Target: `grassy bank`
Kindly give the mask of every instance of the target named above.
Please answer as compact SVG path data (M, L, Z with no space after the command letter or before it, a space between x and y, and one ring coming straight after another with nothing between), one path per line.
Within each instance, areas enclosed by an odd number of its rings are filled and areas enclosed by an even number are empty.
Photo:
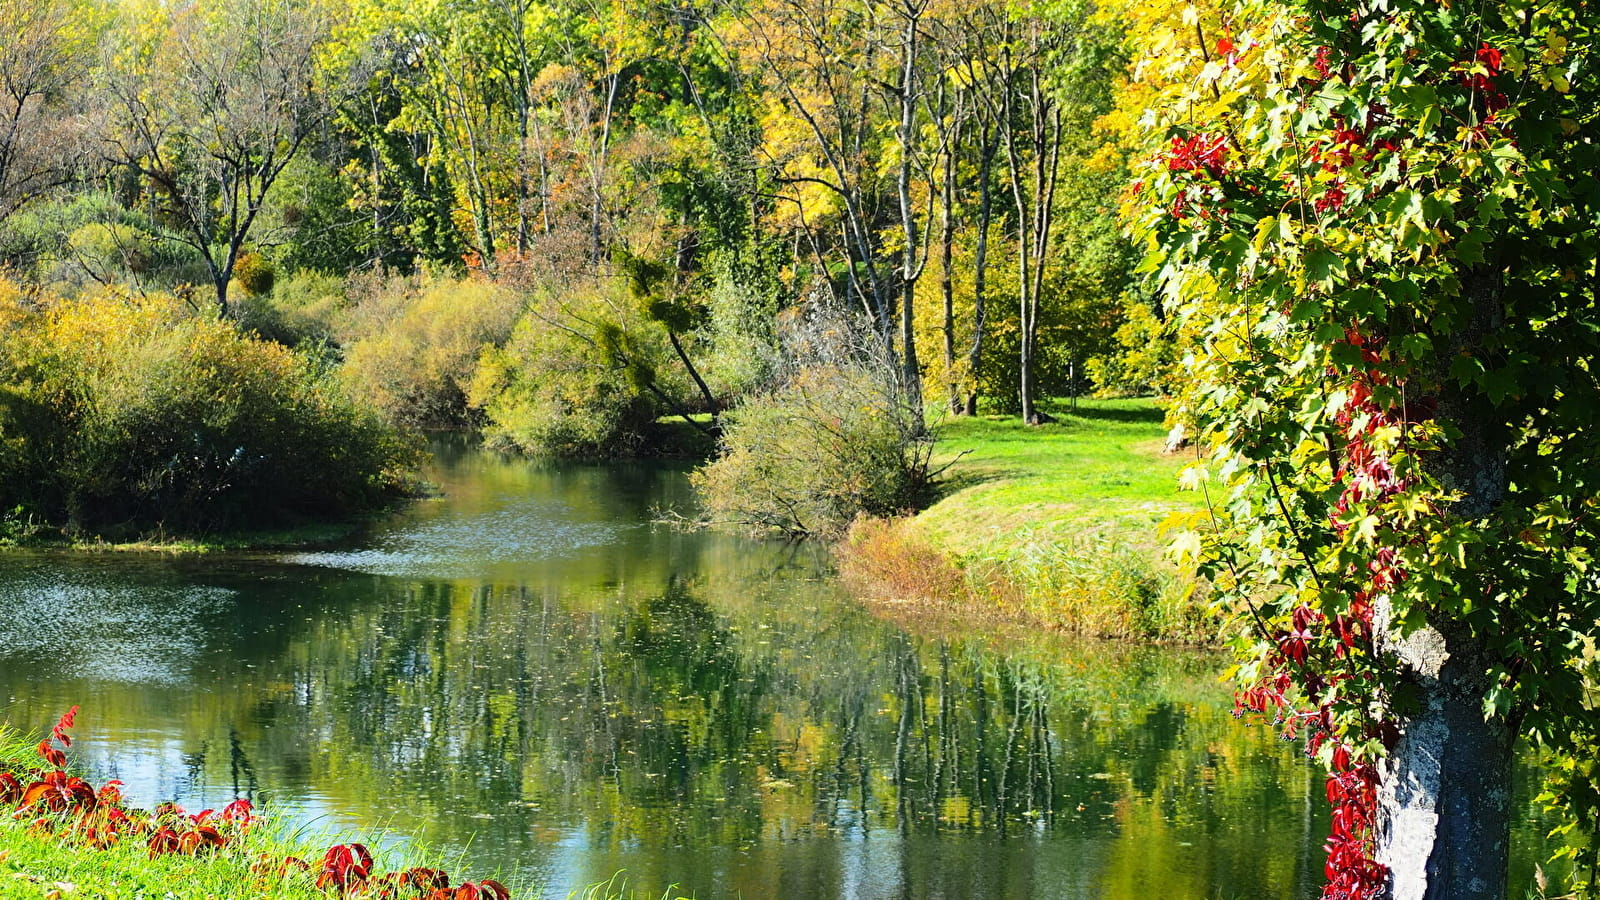
M867 596L899 604L920 602L1087 634L1207 643L1215 638L1217 625L1184 577L1162 558L1164 522L1200 508L1197 496L1177 491L1177 473L1186 460L1163 452L1163 413L1152 400L1080 400L1075 409L1065 402L1046 407L1059 421L1033 428L1007 417L952 418L936 425L940 458L951 464L940 500L917 515L893 521L858 522L839 553L844 572Z
M114 540L68 536L57 530L19 530L13 533L0 532L0 551L11 549L56 551L63 550L92 553L145 553L179 555L190 555L229 551L270 550L291 550L321 547L348 539L374 520L377 514L342 521L311 523L298 527L255 531L239 530L216 534L172 535L156 530L132 540Z
M508 889L492 879L457 882L445 871L414 859L377 858L362 844L333 836L287 835L274 830L248 803L239 800L219 810L188 812L167 803L148 811L131 807L122 798L118 781L93 786L67 766L75 707L37 745L0 723L0 896L56 899L81 896L113 900L160 897L170 900L313 900L367 894L401 900L510 900Z

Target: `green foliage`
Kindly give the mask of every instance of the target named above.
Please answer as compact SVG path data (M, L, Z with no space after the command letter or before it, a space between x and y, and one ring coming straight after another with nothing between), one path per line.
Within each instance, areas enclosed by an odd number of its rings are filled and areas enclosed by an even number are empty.
M407 426L430 428L464 427L475 422L467 400L480 355L507 342L524 302L512 291L481 280L442 278L374 278L355 286L353 302L335 330L346 351L341 374L353 393L382 412L388 420Z
M1097 396L1144 396L1167 393L1171 380L1177 377L1178 350L1174 337L1144 301L1134 300L1123 307L1124 320L1115 333L1109 353L1091 357L1085 365L1086 373L1095 386Z
M1297 4L1240 3L1219 20L1186 23L1172 34L1201 36L1186 57L1151 39L1149 61L1187 59L1189 77L1175 79L1148 120L1160 123L1143 176L1136 223L1169 311L1198 337L1184 365L1182 412L1208 456L1188 481L1208 485L1215 515L1182 548L1225 593L1258 604L1257 632L1243 668L1250 708L1307 707L1331 728L1313 739L1348 750L1359 768L1392 749L1408 724L1427 712L1396 699L1441 690L1397 640L1424 631L1449 648L1453 689L1481 704L1489 728L1533 738L1566 757L1591 753L1598 723L1588 704L1593 682L1584 660L1600 615L1592 568L1600 543L1593 516L1600 461L1589 448L1597 421L1596 247L1600 247L1600 147L1576 136L1593 121L1600 85L1592 59L1596 19L1584 2L1466 7L1416 1L1364 8L1309 0ZM1375 840L1375 832L1356 825L1338 842ZM1329 865L1338 885L1355 870L1353 863Z
M777 322L779 306L779 291L769 265L750 260L722 259L714 267L706 293L707 315L701 332L706 345L706 379L717 397L736 398L770 385L778 360Z
M287 346L310 350L329 346L347 312L346 287L343 279L309 270L302 270L275 282L272 292L266 296L245 296L234 303L234 315L241 328Z
M263 230L269 235L273 245L262 249L282 273L309 270L325 273L344 273L382 256L369 245L386 235L373 236L372 216L360 207L351 179L341 177L337 157L324 160L307 154L293 159L278 179L261 214Z
M31 517L79 534L114 536L270 527L375 508L404 488L412 456L408 445L329 383L310 362L277 345L243 335L231 324L189 314L185 305L169 298L131 300L109 295L30 306L12 297L8 315L14 326L0 334L0 493Z
M659 411L651 388L660 389L657 378L663 342L659 327L638 315L628 315L629 306L596 287L584 291L576 288L559 300L546 296L533 298L534 310L520 320L504 348L489 348L481 357L469 394L473 408L482 410L488 421L485 432L490 441L534 455L624 457L640 452ZM621 320L600 317L619 313Z
M17 275L63 293L98 285L114 284L165 289L207 277L200 256L176 241L171 233L139 210L126 208L115 195L91 190L34 204L0 224L0 262Z
M893 515L922 506L929 497L932 479L929 462L932 443L921 423L921 409L911 409L896 388L893 372L879 352L877 338L860 334L846 317L815 312L809 318L791 323L786 340L787 374L773 390L747 398L726 416L720 457L695 473L692 479L712 521L794 536L838 537L857 515Z

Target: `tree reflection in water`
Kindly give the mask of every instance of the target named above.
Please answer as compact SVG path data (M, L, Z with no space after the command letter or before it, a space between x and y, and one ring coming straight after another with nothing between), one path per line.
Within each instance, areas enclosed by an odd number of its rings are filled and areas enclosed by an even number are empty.
M839 597L809 550L641 526L644 510L671 503L684 490L680 475L648 470L540 469L465 453L439 476L453 500L419 509L354 552L301 562L249 557L102 562L76 557L12 557L0 573L0 682L15 723L35 726L82 702L80 756L105 775L124 778L136 798L218 806L237 791L261 795L284 816L342 827L395 829L469 858L450 868L518 870L556 896L625 867L642 892L656 896L670 882L696 897L859 897L1296 898L1315 896L1322 862L1313 849L1326 831L1315 779L1295 748L1233 721L1214 657L1205 654L900 628ZM79 647L65 655L50 622L76 622ZM512 522L515 540L493 541Z

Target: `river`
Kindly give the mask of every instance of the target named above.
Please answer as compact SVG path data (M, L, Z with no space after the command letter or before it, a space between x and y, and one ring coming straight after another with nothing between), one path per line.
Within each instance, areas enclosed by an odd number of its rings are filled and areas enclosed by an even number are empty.
M1315 898L1327 820L1321 782L1296 746L1233 720L1217 655L891 623L840 592L817 549L650 525L657 511L692 502L681 467L542 465L464 449L438 453L429 476L442 492L374 526L344 547L316 552L175 556L13 553L0 557L0 694L12 723L36 733L72 704L82 705L74 757L101 778L119 777L140 804L173 799L194 810L247 795L296 834L390 844L420 841L455 875L500 875L533 896L558 897L621 871L642 897L735 898Z

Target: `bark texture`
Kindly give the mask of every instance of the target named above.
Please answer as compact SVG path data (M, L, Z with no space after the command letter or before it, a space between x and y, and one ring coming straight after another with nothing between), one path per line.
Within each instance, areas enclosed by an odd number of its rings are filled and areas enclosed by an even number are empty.
M1509 789L1514 735L1502 720L1484 720L1485 664L1464 635L1451 638L1431 627L1389 644L1386 650L1407 668L1420 707L1405 722L1403 736L1382 766L1379 790L1378 861L1391 868L1391 900L1499 900L1505 896L1511 808Z
M1395 662L1413 696L1396 698L1403 734L1380 770L1377 860L1391 868L1390 900L1500 900L1505 897L1509 843L1511 767L1515 733L1503 719L1485 719L1484 706L1494 662L1484 635L1474 635L1466 624L1441 615L1430 616L1429 626L1405 636L1395 627L1387 601L1379 601L1374 624L1380 652ZM1449 361L1462 354L1483 355L1487 339L1501 324L1503 283L1493 271L1475 270L1462 275L1465 326L1439 341L1441 369L1436 375L1437 416L1458 430L1449 448L1429 465L1442 484L1461 493L1448 515L1468 521L1490 518L1506 493L1505 435L1496 422L1494 407L1479 392L1458 386L1444 373Z

